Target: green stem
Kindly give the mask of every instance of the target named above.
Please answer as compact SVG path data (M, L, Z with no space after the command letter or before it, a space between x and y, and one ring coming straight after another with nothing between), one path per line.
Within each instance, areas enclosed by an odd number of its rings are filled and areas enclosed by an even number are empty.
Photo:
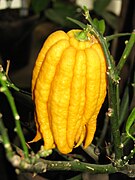
M7 82L7 86L10 87L16 91L20 91L21 90L12 83L8 81Z
M98 154L100 152L98 148L99 147L94 146L96 145L90 144L90 146L89 146L85 149L84 149L82 144L81 147L85 153L86 153L92 158L96 161L94 162L98 162L99 158L99 157L96 153L95 151L98 151Z
M135 153L135 146L131 151L129 155L128 156L124 156L124 160L126 164L131 158L132 160Z
M125 49L121 57L117 66L118 73L120 74L121 70L123 67L127 59L127 58L129 55L131 51L133 46L135 43L135 29L131 34L130 38L127 44L126 45Z
M117 97L116 93L117 89L115 84L112 84L111 80L109 80L108 99L109 97L109 107L111 111L110 119L111 129L112 135L113 137L114 147L116 162L117 160L118 164L122 156L122 147L120 134L119 127L118 121L119 122L118 118L118 114L117 109L118 111L117 104Z
M47 171L67 171L84 172L88 172L91 174L112 174L118 172L124 173L128 175L130 177L135 177L135 165L127 165L116 167L113 166L113 164L109 164L103 165L85 163L78 161L53 161L41 159L38 159L34 164L30 164L26 161L21 160L20 166L15 167L21 170L21 171L27 173L25 172L38 173L43 173Z
M104 54L106 58L108 68L108 72L107 72L109 77L110 77L111 80L112 78L112 83L119 83L119 81L120 79L116 70L115 63L111 55L110 54L108 47L107 41L105 37L103 37L103 35L99 32L98 31L94 26L94 24L92 23L93 25L91 26L92 25L87 25L87 27L91 33L93 33L98 39L102 47ZM88 17L89 22L91 22L89 19Z
M75 38L80 41L84 41L88 40L87 33L85 30L82 30L82 31L75 34Z
M116 99L117 113L118 120L119 122L120 116L120 99L119 88L119 84L116 84ZM118 124L119 124L120 123L118 123Z
M6 151L6 154L8 159L12 158L14 154L12 149L8 135L7 130L4 126L2 118L2 114L0 112L0 131L2 139L2 142Z
M107 36L106 37L107 42L108 42L116 38L120 37L127 36L131 35L131 33L118 33L116 34L115 34Z
M75 19L68 17L66 18L76 24L83 29L87 28L85 27L87 26L83 23Z
M19 167L16 168L18 168L23 172L27 172L42 173L48 171L66 171L85 172L89 172L91 174L108 174L117 172L117 168L112 165L113 164L101 165L92 164L81 162L76 160L72 161L53 161L41 159L39 159L33 164L28 164L27 162L23 161L21 163Z
M135 122L135 107L134 107L131 112L127 120L126 125L126 131L127 135L135 141L135 139L130 132L130 130L132 126Z
M10 92L7 86L7 81L6 83L7 79L5 75L2 74L4 73L0 72L0 82L2 86L0 89L0 91L4 93L6 96L10 105L14 118L15 119L16 129L15 129L20 139L24 152L25 157L28 158L28 149L26 145L25 139L21 128L20 122L20 118L18 113L16 107L13 97Z
M86 172L90 172L92 174L108 174L113 173L117 171L115 167L112 166L112 164L102 165L91 164L87 163L83 163L79 161L71 161L67 162L61 161L54 162L56 161L50 162L52 161L46 161L45 159L45 163L47 164L47 169L50 170L70 170L75 171Z
M88 10L86 9L84 9L86 18L91 25L88 25L88 27L91 33L93 33L98 39L103 49L106 59L108 68L108 73L107 71L108 77L108 89L109 107L110 111L111 109L110 121L112 130L112 134L114 143L115 157L115 159L118 164L121 162L122 152L121 140L119 128L118 122L119 120L119 113L118 111L119 109L117 101L119 98L118 88L119 84L119 78L118 74L114 65L114 62L110 54L106 40L100 32L98 32L98 31L93 23Z
M122 136L122 142L124 146L128 145L128 142L132 140L131 139L127 134L128 133L123 133ZM130 134L134 136L135 128L135 122L130 129Z

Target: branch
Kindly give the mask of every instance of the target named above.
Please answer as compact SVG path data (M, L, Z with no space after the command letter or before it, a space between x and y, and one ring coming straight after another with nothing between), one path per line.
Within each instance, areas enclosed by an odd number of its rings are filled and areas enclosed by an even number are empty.
M52 152L50 151L46 151L45 155L44 153L42 154L42 149L40 150L41 152L37 154L35 155L34 153L30 154L30 158L29 160L23 156L20 156L14 153L10 144L7 132L3 124L2 119L0 121L0 130L2 137L3 142L6 152L7 158L9 161L13 166L14 167L22 172L40 173L44 173L47 171L71 171L88 172L92 174L110 174L118 172L121 172L126 174L131 177L135 177L135 165L128 165L117 167L114 166L114 164L110 164L102 165L86 163L80 162L79 160L69 161L53 161L42 159L40 158L39 154L45 156L45 157L49 155ZM21 149L19 151L23 152ZM8 143L8 147L7 145Z
M20 156L16 155L14 155L14 157L10 161L14 167L21 171L22 172L28 172L40 174L38 173L44 173L47 171L65 171L84 172L88 172L91 174L112 174L118 172L124 173L130 177L135 177L135 165L128 165L116 167L115 168L114 164L109 164L103 165L93 164L81 162L77 160L71 161L52 161L39 158L36 162L30 164L29 162L24 159L21 159Z
M12 150L12 147L10 143L8 135L7 130L4 126L2 118L2 114L0 112L0 129L1 139L5 149L7 158L9 159L13 157L14 153Z
M2 87L0 87L0 92L3 92L6 96L10 105L13 115L13 116L15 120L16 127L15 130L17 133L20 139L24 152L25 157L29 158L28 157L28 153L29 155L28 149L26 145L25 139L21 128L20 121L20 117L17 111L13 96L12 96L10 91L9 90L7 86L8 83L7 78L1 71L0 73L0 83Z
M67 162L65 161L52 161L44 160L43 162L47 164L47 170L60 170L75 171L86 172L90 172L92 174L108 174L117 172L117 168L115 167L111 164L103 165L99 165L87 163L84 163L76 160Z
M120 72L124 65L127 59L127 58L129 55L131 51L133 46L134 46L135 42L135 29L131 34L130 38L127 44L126 45L125 49L119 62L117 66L118 73L120 73Z
M107 42L108 42L116 38L120 37L127 36L131 35L131 33L118 33L116 34L115 34L107 36L106 37Z
M36 154L32 153L29 155L30 159L29 160L24 156L20 156L14 153L10 144L10 142L8 136L7 131L2 121L2 116L0 116L0 130L2 137L2 142L5 148L6 152L7 158L9 161L13 166L14 167L22 172L40 173L44 173L47 171L71 171L88 172L92 174L110 174L118 172L121 172L133 177L135 176L135 165L130 166L130 165L115 167L114 164L101 165L95 164L85 163L78 161L80 160L68 161L52 161L39 158L42 156L45 157L52 153L51 151L46 151L46 153L41 149L39 153ZM23 152L21 149L19 151ZM21 154L23 153L18 153Z
M91 164L78 161L80 160L68 161L53 161L42 159L41 158L37 160L37 161L32 164L33 163L30 163L24 159L21 159L20 156L15 155L10 162L18 169L22 172L40 173L43 173L47 171L74 171L85 172L89 172L92 174L107 174L114 173L118 171L116 167L115 167L111 164L103 165ZM17 159L18 163L14 163Z
M122 160L121 161L122 153L123 153L122 150L123 146L121 146L121 139L118 122L119 122L119 111L118 113L119 108L118 106L119 104L117 103L119 95L118 92L119 80L121 79L119 78L117 70L114 64L115 64L113 59L109 52L108 45L106 40L103 36L97 29L92 20L90 16L89 11L86 7L85 9L84 7L85 17L91 25L89 25L87 26L90 32L94 34L98 39L101 45L104 52L105 57L107 62L108 72L107 71L108 79L108 91L109 111L111 112L110 115L110 120L112 131L113 140L114 144L115 157L116 163L121 164Z

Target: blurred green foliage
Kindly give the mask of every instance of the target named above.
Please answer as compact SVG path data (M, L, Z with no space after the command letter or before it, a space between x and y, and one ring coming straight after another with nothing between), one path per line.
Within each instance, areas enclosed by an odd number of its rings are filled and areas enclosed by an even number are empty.
M62 27L66 27L71 28L75 26L72 22L66 20L66 17L70 17L79 20L81 20L82 15L81 10L82 12L82 7L80 7L74 2L58 0L31 0L31 7L34 12L34 13L38 14L42 12L46 18L53 22L62 26ZM111 12L110 13L107 9L108 4L109 5L112 0L94 0L92 14L94 14L94 16L102 17L111 28L116 29L117 27L117 16ZM101 23L100 24L101 26Z

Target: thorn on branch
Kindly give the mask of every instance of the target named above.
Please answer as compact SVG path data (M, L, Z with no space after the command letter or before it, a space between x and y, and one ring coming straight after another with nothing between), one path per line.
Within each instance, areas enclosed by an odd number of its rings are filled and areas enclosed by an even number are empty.
M109 117L111 117L113 113L113 109L112 108L108 108L108 112L105 114Z
M10 60L7 60L6 73L6 75L8 75L10 64Z

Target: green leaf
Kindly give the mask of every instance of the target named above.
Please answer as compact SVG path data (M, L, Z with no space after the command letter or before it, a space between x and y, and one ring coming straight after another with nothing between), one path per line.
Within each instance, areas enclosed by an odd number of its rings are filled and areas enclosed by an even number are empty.
M135 140L135 139L130 133L130 129L133 124L135 121L135 108L133 108L132 112L130 114L126 123L126 132L128 136L134 140Z
M105 31L105 21L103 19L99 21L99 30L103 35Z
M98 30L99 30L99 22L97 18L94 18L93 21L93 23Z
M53 7L54 8L47 9L45 13L46 17L50 20L58 24L59 24L64 27L74 27L72 22L71 21L67 21L66 19L68 16L73 17L76 19L78 19L80 15L80 13L77 13L76 8L77 10L77 7L72 5L68 3L62 2L54 2Z
M72 27L73 26L74 27L72 22L71 21L67 21L66 19L68 15L69 16L70 13L65 12L67 11L64 12L63 10L53 9L48 9L45 13L46 17L53 22L58 24L62 26L63 27Z
M75 24L76 24L83 29L86 28L86 25L83 23L75 19L68 17L66 18L71 21Z
M105 30L105 23L103 19L101 20L96 19L98 18L94 18L93 23L97 29L101 34L104 34Z
M54 22L59 24L64 25L65 24L64 20L65 21L63 17L64 15L65 17L64 12L62 15L62 12L56 9L48 9L45 13L47 18Z
M47 8L48 4L52 1L50 0L32 0L31 4L32 8L33 9L35 13L39 13Z

